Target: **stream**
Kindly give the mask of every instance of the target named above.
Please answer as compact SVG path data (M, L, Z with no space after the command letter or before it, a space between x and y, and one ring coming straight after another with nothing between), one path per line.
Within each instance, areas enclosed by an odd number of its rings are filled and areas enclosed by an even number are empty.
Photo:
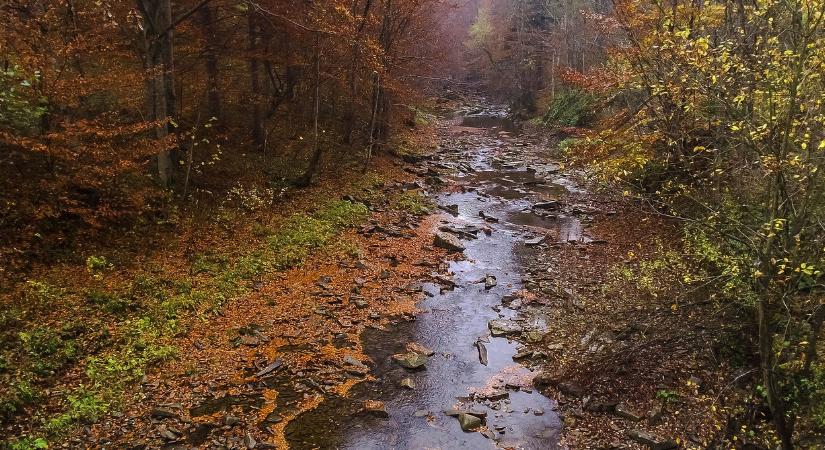
M518 363L520 344L512 338L529 339L548 331L542 315L521 307L515 294L522 288L523 262L543 240L583 241L582 225L577 218L553 211L555 199L576 187L558 173L541 144L524 139L502 110L487 110L445 121L440 128L441 149L429 163L430 167L451 172L440 180L446 185L432 197L443 211L440 229L461 236L465 256L448 264L454 286L423 282L424 299L418 304L421 311L416 320L402 323L388 330L369 330L362 336L364 351L376 364L372 371L376 379L356 385L347 398L334 397L293 421L285 432L292 448L380 449L397 448L420 449L557 448L561 427L554 403L531 387L532 371ZM403 353L408 342L417 342L434 351L422 370L408 371L391 358L393 354ZM485 425L472 432L464 432L451 410L469 412L482 419ZM387 415L356 414L365 400L384 401ZM505 328L515 326L516 330L497 330L498 336L491 336L491 321ZM407 377L413 381L414 389L399 386Z

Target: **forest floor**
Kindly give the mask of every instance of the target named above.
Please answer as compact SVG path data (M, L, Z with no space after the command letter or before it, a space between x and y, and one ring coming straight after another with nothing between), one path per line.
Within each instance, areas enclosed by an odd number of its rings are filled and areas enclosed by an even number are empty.
M116 276L114 267L77 268L75 273L103 292L102 305L129 300L123 309L95 313L90 323L105 323L106 335L83 330L72 337L85 352L53 370L58 381L38 395L40 406L21 404L32 426L18 422L6 427L11 434L37 436L63 416L85 425L65 434L64 447L151 448L705 448L726 422L734 393L732 369L718 361L719 336L706 336L698 322L713 314L709 306L649 295L637 281L652 262L679 240L677 227L588 182L584 172L562 166L557 137L511 123L503 110L471 101L419 131L408 147L422 150L399 158L381 158L367 174L313 188L304 197L344 200L283 207L276 213L293 219L272 219L259 212L235 215L206 240L167 242L167 261L146 276ZM44 315L48 329L63 330L67 321ZM138 292L161 304L160 309L133 302ZM107 383L122 387L119 399L102 390ZM88 305L89 291L67 296ZM84 346L100 339L97 351Z

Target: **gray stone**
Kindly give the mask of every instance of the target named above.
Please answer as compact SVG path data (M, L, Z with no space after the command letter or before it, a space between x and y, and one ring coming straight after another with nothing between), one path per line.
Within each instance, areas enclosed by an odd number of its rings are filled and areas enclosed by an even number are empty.
M257 447L257 442L253 436L249 433L247 433L244 438L244 443L247 449L253 449Z
M226 415L224 419L224 424L227 426L232 427L241 423L241 419L235 416L230 415Z
M518 360L527 358L533 356L534 352L532 350L525 348L520 348L512 357L513 360Z
M638 414L633 411L625 404L620 403L615 406L614 410L614 414L622 418L632 421L639 421L643 418Z
M660 403L656 403L648 414L648 425L655 426L661 423L664 413L664 408Z
M406 352L408 353L392 355L392 358L400 365L405 368L410 369L415 369L422 368L426 364L427 360L427 356L416 352Z
M411 342L405 345L407 352L413 352L421 354L427 356L432 356L436 353L434 351L428 348L423 345L416 342Z
M524 244L527 246L537 246L541 244L545 241L546 237L547 236L541 236L537 237L528 239L525 239Z
M462 430L466 432L471 432L478 428L483 424L482 419L476 416L464 413L460 413L457 417Z
M678 444L671 440L666 440L660 439L648 433L638 430L632 430L627 432L628 437L637 442L653 450L669 450L678 448Z
M546 210L558 210L561 206L560 202L556 201L547 201L543 202L539 202L535 203L532 207L533 209Z
M255 374L256 377L260 377L265 376L276 370L281 367L283 363L282 359L278 358Z
M523 334L524 338L530 343L537 343L542 341L545 334L539 331L528 331Z
M164 426L160 426L157 430L160 436L164 439L171 441L177 440L179 437L179 435L171 430Z
M165 408L155 408L150 413L151 417L155 419L178 418L179 414L169 409Z
M519 324L512 321L506 320L491 320L488 325L492 335L495 336L502 336L516 334L520 333L524 330Z
M487 222L490 223L498 223L499 219L495 217L489 215L482 210L479 211L479 216Z
M451 252L460 252L465 250L465 247L457 237L451 234L439 231L435 233L434 240L434 245L437 247L443 248Z
M388 418L389 416L384 403L380 401L374 400L367 400L362 403L362 412L369 415L376 417L383 418Z
M360 369L364 369L369 370L368 366L367 366L363 363L357 359L350 355L347 355L343 360L344 363L358 368Z
M462 414L466 414L475 416L481 418L486 418L487 413L483 411L470 409L447 409L443 411L445 415L453 417L457 417Z
M485 289L490 289L496 286L497 282L496 277L489 274L485 276L484 284L485 282Z
M478 351L479 359L480 363L486 366L488 365L488 356L486 347L479 339L476 343L476 346Z

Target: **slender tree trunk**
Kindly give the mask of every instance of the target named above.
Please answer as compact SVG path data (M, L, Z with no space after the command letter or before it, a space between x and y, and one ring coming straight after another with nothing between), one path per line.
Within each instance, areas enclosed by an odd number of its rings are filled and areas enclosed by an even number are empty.
M322 152L322 148L320 144L319 125L320 103L320 62L321 56L320 51L320 38L316 33L316 48L314 62L315 69L314 92L313 129L314 140L313 145L313 150L309 164L302 178L299 180L298 185L302 187L309 186L315 173L317 172Z
M776 382L774 370L774 344L773 331L770 325L770 306L769 293L763 292L763 296L759 301L757 309L757 315L759 339L760 369L763 386L767 402L773 417L774 426L781 441L782 450L793 450L792 436L793 432L788 423L785 405Z
M170 0L149 1L145 0L138 0L138 6L144 18L144 32L143 36L144 48L144 67L147 73L146 86L146 107L149 120L161 122L174 115L174 84L172 80L172 64L173 58L171 28L171 7ZM162 150L157 156L157 172L160 184L167 188L171 183L173 171L172 156L172 150ZM169 135L169 125L155 127L155 137L159 140L163 140Z
M218 37L218 35L212 10L207 3L200 10L200 17L206 41L204 51L205 69L207 77L207 110L209 117L221 119L221 94L219 80L219 72L217 56L217 48L215 41Z
M372 106L369 133L369 142L367 154L367 159L371 158L373 154L373 149L375 142L375 131L379 105L381 88L380 81L380 75L376 72L374 75L373 102Z
M258 22L255 11L250 10L248 17L249 51L250 53L249 62L252 123L252 138L253 142L258 148L262 148L264 141L264 132L260 102L261 95L259 71L259 61L257 53L259 51L258 44Z
M355 108L357 93L357 78L359 51L359 45L357 42L353 44L352 53L353 53L349 76L349 96L344 121L344 142L350 146L353 142L353 137L355 126Z

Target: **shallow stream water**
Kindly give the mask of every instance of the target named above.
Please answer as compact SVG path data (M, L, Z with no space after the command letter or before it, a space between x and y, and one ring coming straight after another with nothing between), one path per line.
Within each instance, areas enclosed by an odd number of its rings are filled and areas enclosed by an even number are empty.
M531 388L532 372L512 359L518 352L518 343L505 337L492 337L488 324L492 320L518 319L523 331L547 332L542 320L517 318L518 312L502 305L502 299L522 289L523 268L520 262L531 250L525 242L546 235L547 241L585 240L579 220L557 212L536 211L535 204L559 198L568 189L539 147L522 140L515 125L499 115L476 115L457 119L442 128L442 148L435 165L457 168L445 178L447 188L432 197L442 207L452 211L457 204L457 214L444 214L441 226L477 230L477 239L461 240L466 247L463 259L449 263L455 286L452 290L429 282L422 285L425 293L417 319L386 330L370 330L362 336L364 351L376 364L372 372L376 380L358 384L347 398L332 398L292 422L285 432L292 448L385 449L472 449L499 448L556 449L561 426L553 402ZM423 370L411 371L400 367L390 356L403 352L408 342L417 342L435 351ZM478 432L464 432L455 418L443 413L451 408L486 412L485 428ZM356 414L365 399L385 402L388 418ZM399 386L402 379L410 377L415 383L414 390ZM486 365L480 360L478 342L487 350ZM489 276L495 277L495 287L485 286L484 279Z

